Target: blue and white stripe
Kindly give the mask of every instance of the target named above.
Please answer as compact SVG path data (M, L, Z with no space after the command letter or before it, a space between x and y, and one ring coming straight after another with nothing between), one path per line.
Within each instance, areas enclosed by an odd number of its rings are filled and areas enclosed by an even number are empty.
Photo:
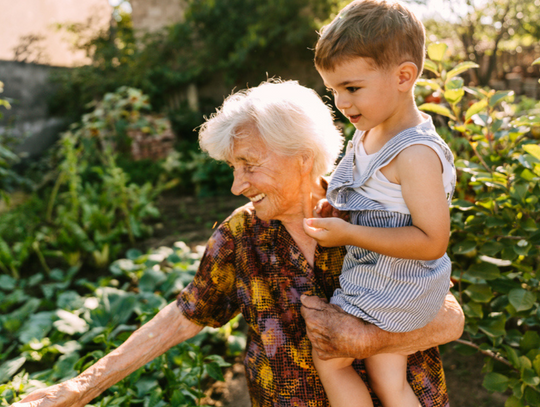
M341 288L336 290L330 302L338 305L347 312L376 325L384 330L394 332L406 332L420 328L433 319L438 312L448 291L450 283L451 262L446 254L439 259L430 261L403 259L386 256L354 246L348 246L340 279ZM336 169L329 184L327 195L329 202L339 210L351 211L351 223L371 227L401 227L413 225L410 214L386 211L380 203L369 199L354 190L364 184L376 170L388 165L404 148L416 144L424 144L428 142L436 142L443 150L445 158L453 165L453 156L447 145L437 134L430 119L417 127L403 131L391 139L373 158L364 174L358 179L353 179L354 151L350 142L345 156ZM362 134L357 132L353 140L356 141ZM449 205L451 201L451 194L448 198ZM452 193L455 186L454 178Z

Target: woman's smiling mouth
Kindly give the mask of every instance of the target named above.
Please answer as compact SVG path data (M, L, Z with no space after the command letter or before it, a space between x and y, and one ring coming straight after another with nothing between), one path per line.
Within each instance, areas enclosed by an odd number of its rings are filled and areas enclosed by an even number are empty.
M260 201L266 197L267 196L263 193L257 195L252 197L247 197L249 198L251 202L256 203L260 202Z

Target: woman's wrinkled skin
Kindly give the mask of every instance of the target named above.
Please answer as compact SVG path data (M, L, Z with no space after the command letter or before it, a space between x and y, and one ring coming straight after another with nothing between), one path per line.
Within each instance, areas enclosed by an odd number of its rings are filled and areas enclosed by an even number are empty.
M452 294L448 294L445 303L433 321L422 329L405 333L391 333L378 329L375 325L369 324L343 311L340 307L326 302L317 297L302 296L301 300L303 305L301 311L306 323L308 337L319 357L324 360L335 358L350 358L363 359L376 354L387 353L394 353L407 355L431 348L434 343L443 344L460 338L463 331L464 321L463 311Z

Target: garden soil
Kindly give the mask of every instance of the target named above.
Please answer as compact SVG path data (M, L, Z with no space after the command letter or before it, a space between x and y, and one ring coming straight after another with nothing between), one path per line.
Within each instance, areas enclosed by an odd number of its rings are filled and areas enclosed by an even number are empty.
M154 236L138 244L138 248L144 251L162 246L170 246L177 241L182 240L193 249L199 245L204 245L212 233L213 229L221 222L236 208L248 202L243 197L229 196L206 198L180 197L170 194L161 197L158 205L161 215L154 225ZM479 354L464 356L455 351L451 343L441 347L441 351L450 399L451 407L503 407L506 397L497 393L490 393L482 387L484 357ZM215 382L207 392L208 397L204 401L209 405L220 407L249 407L250 404L243 366L240 359L225 371L225 382Z

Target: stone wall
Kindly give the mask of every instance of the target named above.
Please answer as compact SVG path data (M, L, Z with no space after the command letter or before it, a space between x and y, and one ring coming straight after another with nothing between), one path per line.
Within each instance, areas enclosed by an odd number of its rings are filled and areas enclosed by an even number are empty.
M9 98L12 106L9 111L2 108L3 118L0 122L0 134L7 132L21 140L22 144L18 146L17 152L25 153L30 159L38 155L55 142L60 131L65 128L66 124L61 118L49 117L47 110L47 104L48 96L53 88L49 81L50 71L56 69L69 69L43 65L0 60L0 79L4 84L4 92L0 94L0 98Z
M139 31L148 32L156 31L168 25L183 21L185 8L187 7L187 0L130 0L132 11L132 19L134 28Z

